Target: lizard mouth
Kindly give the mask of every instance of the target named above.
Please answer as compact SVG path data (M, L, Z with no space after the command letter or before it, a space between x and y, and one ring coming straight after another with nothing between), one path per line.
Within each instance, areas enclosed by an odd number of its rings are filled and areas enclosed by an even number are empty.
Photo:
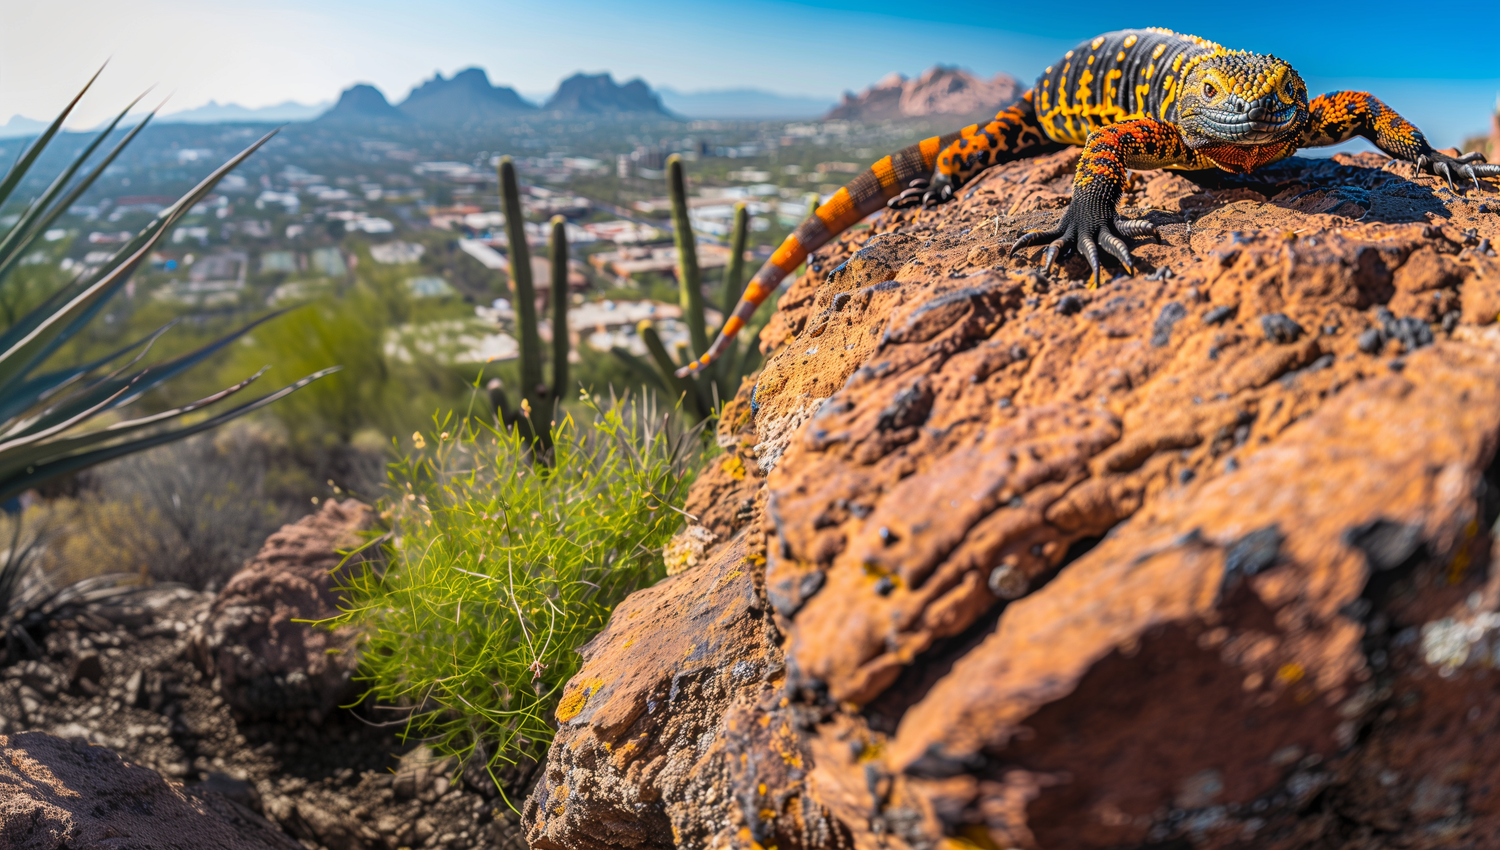
M1243 144L1261 143L1274 140L1285 134L1296 119L1297 109L1296 104L1284 104L1273 94L1250 103L1238 97L1231 97L1223 108L1199 108L1197 115L1204 131L1222 141Z

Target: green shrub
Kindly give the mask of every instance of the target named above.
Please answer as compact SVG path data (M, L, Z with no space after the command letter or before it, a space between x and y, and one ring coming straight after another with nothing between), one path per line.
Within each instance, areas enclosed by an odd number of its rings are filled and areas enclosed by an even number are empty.
M594 421L582 425L565 413L554 429L550 464L539 463L522 433L451 416L436 420L433 434L414 436L415 451L391 467L394 494L383 507L392 525L383 567L366 563L348 580L346 611L331 625L354 624L367 636L360 674L376 701L409 710L408 735L436 740L439 749L469 759L479 752L489 767L540 755L554 732L552 712L563 686L579 667L578 648L603 627L613 607L630 592L663 576L662 547L681 523L681 509L700 442L695 433L677 431L646 401L623 401L604 407L584 392L584 408Z

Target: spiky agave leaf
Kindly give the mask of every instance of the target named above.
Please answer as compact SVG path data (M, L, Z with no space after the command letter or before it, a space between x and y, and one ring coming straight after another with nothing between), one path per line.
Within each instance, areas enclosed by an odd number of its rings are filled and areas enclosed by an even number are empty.
M274 129L224 164L152 220L99 269L64 286L0 334L0 502L53 478L214 428L269 404L340 368L324 369L274 392L190 424L180 422L245 389L266 370L230 387L177 408L90 428L92 420L139 397L143 393L188 370L276 313L189 353L141 368L136 367L167 327L84 366L33 374L51 355L86 326L123 285L170 228L228 173L275 135ZM31 243L81 196L147 124L143 119L78 181L73 180L127 113L129 106L25 209L18 223L0 239L0 283ZM0 182L0 205L10 197L82 96L82 90ZM0 561L0 619L14 622L16 590L25 559ZM100 377L95 374L139 348L133 358ZM9 642L9 634L0 634L0 642Z
M39 136L0 182L0 204L4 204L19 183L61 127L68 116L79 101L97 79L103 68L101 67L62 111L50 126Z
M92 319L111 296L119 290L173 224L213 189L220 179L277 133L274 129L216 170L191 191L165 210L94 274L59 291L68 300L53 296L0 336L0 398L6 394L35 367Z
M20 260L35 241L90 188L126 147L144 128L155 113L149 115L128 132L101 161L60 200L53 200L65 187L76 171L113 130L127 112L123 111L76 159L74 163L60 176L42 197L29 205L18 222L0 241L0 278L4 277Z
M4 501L52 478L84 469L112 459L178 440L216 427L272 403L321 378L339 371L343 367L335 366L318 371L274 392L194 424L162 431L85 451L90 447L153 426L158 426L215 403L245 388L263 373L258 373L242 382L198 401L167 411L116 424L100 430L41 444L40 450L33 450L39 460L23 468L12 463L12 459L0 451L0 501Z

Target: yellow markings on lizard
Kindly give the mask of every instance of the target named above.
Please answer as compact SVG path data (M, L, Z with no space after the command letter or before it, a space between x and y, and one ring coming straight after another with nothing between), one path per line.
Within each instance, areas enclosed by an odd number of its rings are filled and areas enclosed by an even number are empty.
M1133 34L1128 36L1123 42L1123 46L1128 49L1133 47L1137 43L1138 39L1136 35Z
M1104 44L1105 40L1104 36L1099 36L1094 39L1091 43L1091 49L1097 50Z
M1107 72L1104 85L1105 89L1101 104L1103 106L1108 106L1113 112L1122 112L1116 104L1118 100L1118 90L1115 82L1123 77L1123 71L1119 69L1114 69Z
M1176 96L1176 87L1172 76L1168 75L1163 81L1162 85L1164 96L1160 112L1160 118L1165 119L1169 108Z
M1091 85L1095 77L1090 69L1085 68L1078 80L1078 86L1074 98L1076 106L1080 113L1086 113L1088 102L1092 94Z

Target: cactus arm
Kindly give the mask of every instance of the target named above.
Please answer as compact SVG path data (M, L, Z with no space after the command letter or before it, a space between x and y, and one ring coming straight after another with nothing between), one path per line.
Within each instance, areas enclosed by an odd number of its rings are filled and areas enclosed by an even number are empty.
M551 405L542 403L540 390L543 385L540 344L532 273L525 232L523 214L519 198L519 186L513 160L505 155L499 163L499 179L506 220L510 271L519 346L521 392L532 433L546 446L550 446Z
M550 245L553 367L552 378L553 399L559 404L569 388L568 383L570 340L567 318L569 297L567 281L568 275L568 246L566 236L566 220L561 215L552 217L551 241Z

